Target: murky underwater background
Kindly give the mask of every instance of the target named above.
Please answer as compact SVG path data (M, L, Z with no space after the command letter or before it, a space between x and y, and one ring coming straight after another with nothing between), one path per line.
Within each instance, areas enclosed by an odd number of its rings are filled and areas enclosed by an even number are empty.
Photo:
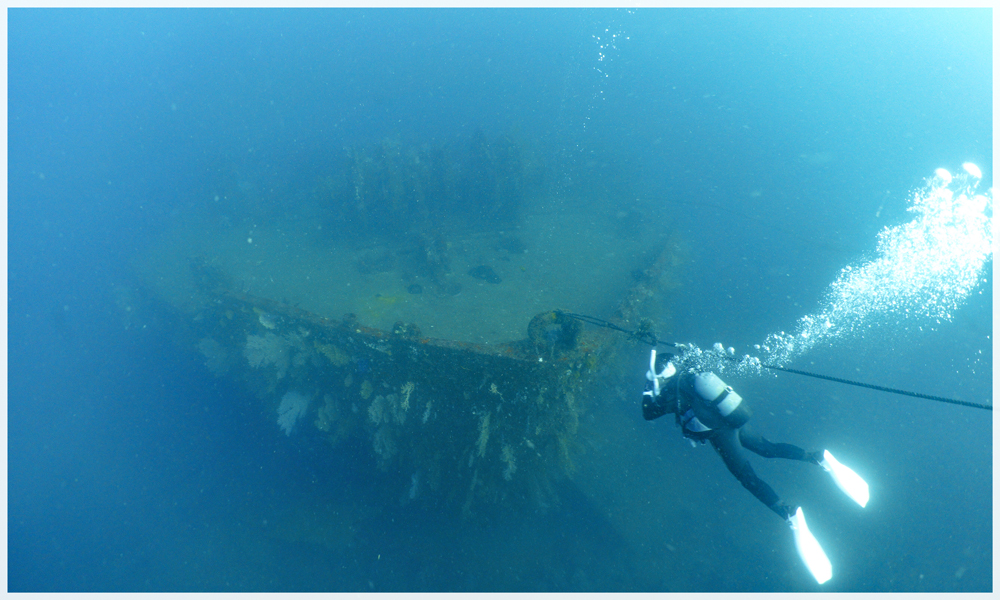
M653 312L662 340L733 346L740 355L816 310L844 267L873 259L879 231L909 221L908 202L940 166L958 174L966 160L982 167L981 193L992 187L992 11L974 10L11 10L8 14L9 191L8 588L20 591L992 591L992 413L783 374L726 379L753 405L755 427L773 440L830 450L868 479L873 500L858 510L818 468L752 457L753 468L789 503L801 504L834 566L834 579L819 588L801 564L787 527L736 483L709 447L691 448L667 418L647 424L638 410L649 348L633 342L596 376L591 397L581 405L570 474L552 479L551 495L514 502L478 503L463 513L421 488L419 475L385 470L369 440L348 436L332 446L302 422L286 436L256 391L213 368L212 357L179 332L177 314L193 304L191 261L208 260L242 290L334 318L353 311L363 325L388 329L399 319L414 320L430 337L492 343L521 339L533 314L556 308L607 318L651 258L667 247L674 258ZM944 318L875 312L852 334L828 340L790 362L794 368L972 402L992 404L992 260L977 287ZM394 211L351 202L362 197L406 199ZM410 173L399 187L371 183L370 173ZM425 164L447 186L422 189ZM359 381L373 366L354 361ZM259 315L264 336L274 316Z

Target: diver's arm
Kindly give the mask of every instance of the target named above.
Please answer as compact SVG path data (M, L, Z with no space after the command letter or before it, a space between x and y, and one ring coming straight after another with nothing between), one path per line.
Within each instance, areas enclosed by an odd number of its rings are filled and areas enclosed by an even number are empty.
M666 386L666 389L661 389L659 396L654 396L654 391L652 382L647 382L646 388L643 394L642 403L643 417L647 420L653 420L666 414L675 412L676 406L676 401L673 395L675 392L674 386Z
M647 381L642 400L643 415L646 420L652 420L670 412L676 412L676 386L670 385L663 385L676 374L676 367L669 361L664 364L661 371L656 371L657 353L655 348L651 350L650 367L647 373Z

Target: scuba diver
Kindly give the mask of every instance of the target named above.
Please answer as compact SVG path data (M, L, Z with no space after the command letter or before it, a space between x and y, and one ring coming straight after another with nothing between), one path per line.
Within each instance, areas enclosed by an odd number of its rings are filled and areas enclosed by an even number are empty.
M683 436L692 442L710 443L730 471L748 491L785 521L793 531L797 552L818 583L822 584L832 576L832 567L822 548L807 528L802 508L786 505L770 486L755 474L744 452L744 448L766 458L782 458L812 463L824 468L844 492L863 508L870 497L867 483L852 470L838 462L829 451L807 451L792 444L771 442L747 426L752 413L743 398L712 372L699 372L693 369L680 372L669 359L657 372L657 353L653 348L642 403L643 416L647 420L653 420L672 412Z

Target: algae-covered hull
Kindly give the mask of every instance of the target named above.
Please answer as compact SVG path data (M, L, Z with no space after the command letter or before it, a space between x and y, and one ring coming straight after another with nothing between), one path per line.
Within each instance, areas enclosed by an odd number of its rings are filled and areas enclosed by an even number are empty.
M348 151L313 187L293 178L278 186L301 186L297 192L278 193L249 185L222 185L209 205L193 207L157 238L136 266L147 293L172 309L184 346L198 350L213 373L241 381L259 398L276 435L336 451L347 440L361 441L403 498L430 498L466 513L482 504L519 500L549 504L554 480L572 471L583 443L580 422L594 399L590 389L597 373L611 373L623 334L589 328L555 308L607 317L626 330L650 326L641 318L645 303L662 288L667 268L676 266L677 254L653 201L585 201L545 187L541 161L513 137L474 135L468 142L435 147L412 147L389 141Z
M548 506L554 499L553 481L572 472L579 445L579 420L592 400L588 393L596 373L605 373L626 336L603 329L584 329L582 323L559 311L542 312L526 324L527 338L511 343L477 344L424 337L418 325L399 322L388 331L366 327L351 314L341 319L325 318L286 304L227 289L219 275L199 260L191 263L203 298L195 311L175 311L184 322L185 338L200 351L208 367L218 375L243 381L275 421L275 435L308 436L324 440L332 453L348 438L359 438L370 448L379 466L396 482L403 497L431 497L465 515L481 504L516 501ZM641 313L645 301L656 296L665 264L674 256L665 250L641 275L616 310L614 321L627 330L650 326Z

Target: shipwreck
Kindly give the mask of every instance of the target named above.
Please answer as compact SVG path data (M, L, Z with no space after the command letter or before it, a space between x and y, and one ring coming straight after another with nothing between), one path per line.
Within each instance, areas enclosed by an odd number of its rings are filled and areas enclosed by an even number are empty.
M275 436L307 436L333 453L347 439L361 440L403 494L427 496L467 516L484 504L523 502L550 505L556 479L571 476L580 457L580 419L599 398L592 393L595 378L616 374L618 352L633 341L619 332L587 326L561 310L599 315L629 332L662 328L663 300L680 259L677 245L660 232L638 235L636 208L608 212L597 205L553 201L535 184L526 154L509 138L474 138L463 163L441 149L409 149L390 143L350 151L334 174L320 182L296 210L257 198L228 199L226 215L209 212L177 222L136 265L145 294L167 308L181 346L198 353L212 374L240 381L259 404L261 418L273 420ZM465 215L455 206L476 206Z

